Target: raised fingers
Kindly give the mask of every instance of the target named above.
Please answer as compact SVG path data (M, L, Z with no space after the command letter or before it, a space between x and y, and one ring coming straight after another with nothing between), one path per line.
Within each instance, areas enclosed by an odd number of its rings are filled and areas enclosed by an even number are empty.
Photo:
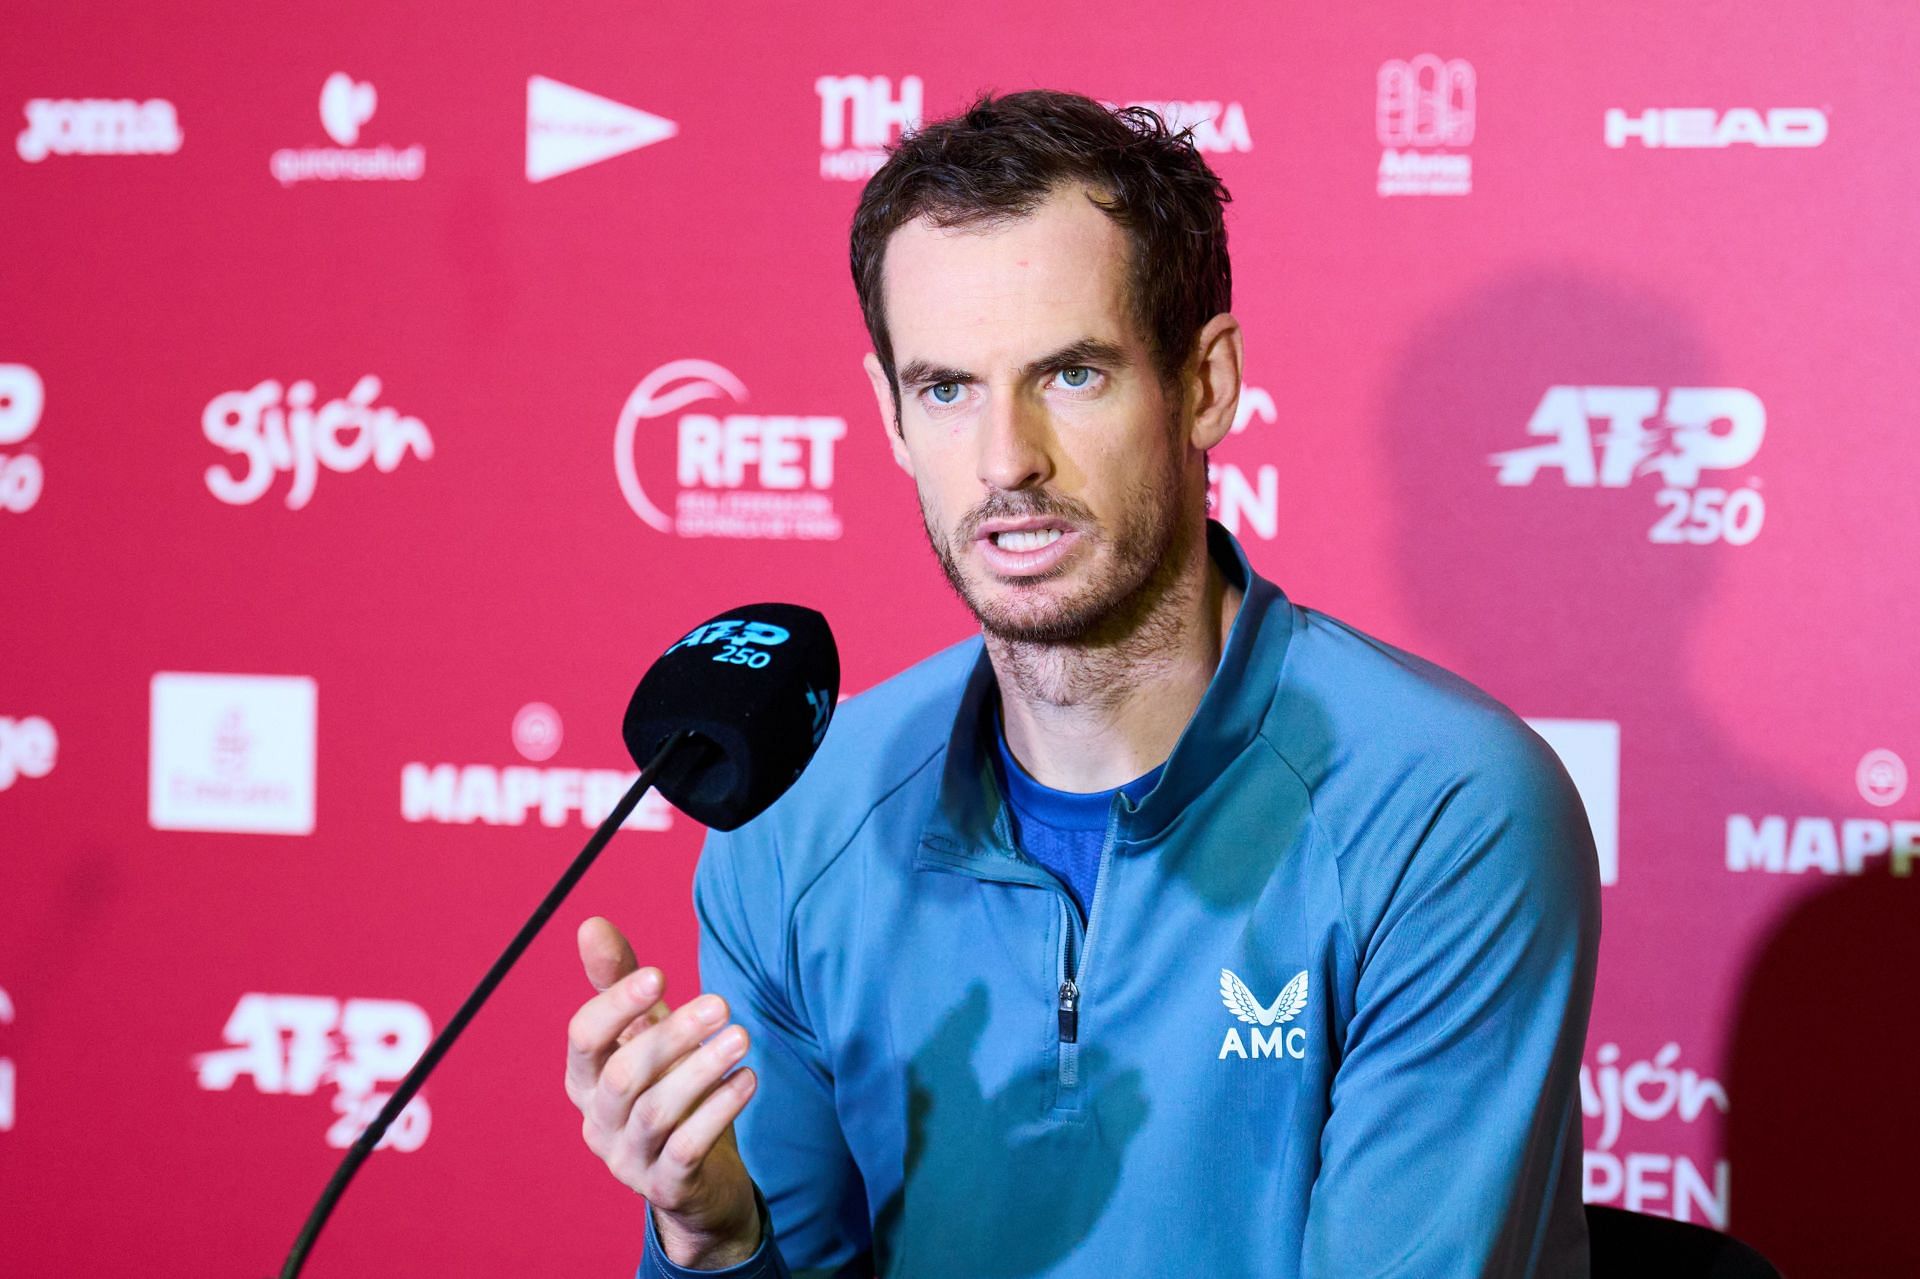
M623 1033L638 1019L649 1015L663 990L663 976L658 969L645 968L625 978L585 1003L575 1013L568 1026L567 1083L570 1094L580 1099L599 1082L603 1067L622 1042Z
M629 943L614 925L603 917L595 916L582 922L577 931L577 943L583 968L595 990L604 991L638 968L637 959Z
M670 1073L695 1072L686 1079L690 1085L698 1074L711 1072L712 1078L719 1077L713 1059L719 1052L698 1048L701 1040L724 1024L727 1012L725 1001L714 995L702 995L639 1034L605 1060L593 1095L587 1104L588 1118L608 1131L624 1128L637 1099L655 1089ZM671 1089L667 1095L646 1101L641 1112L647 1134L666 1128L644 1142L648 1158L657 1151L677 1114L669 1118L661 1104L676 1095Z

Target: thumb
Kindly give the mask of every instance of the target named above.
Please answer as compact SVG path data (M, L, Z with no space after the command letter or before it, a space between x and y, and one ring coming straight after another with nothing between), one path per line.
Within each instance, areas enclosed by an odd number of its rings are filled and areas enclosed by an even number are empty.
M637 960L631 946L614 925L603 917L596 916L583 921L576 936L583 970L596 990L604 991L638 968Z

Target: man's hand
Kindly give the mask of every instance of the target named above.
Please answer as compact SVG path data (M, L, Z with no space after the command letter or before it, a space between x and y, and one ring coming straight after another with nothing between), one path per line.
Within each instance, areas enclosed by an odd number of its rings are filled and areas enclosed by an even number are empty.
M747 1051L746 1028L726 1025L728 1010L720 996L704 995L674 1011L663 1001L664 975L656 968L640 968L628 941L605 918L593 917L579 926L578 941L583 968L599 994L580 1007L569 1024L565 1090L583 1115L584 1141L622 1183L644 1196L653 1207L656 1231L670 1261L694 1269L718 1269L746 1260L758 1247L761 1229L753 1185L737 1151L731 1124L755 1091L756 1078L749 1068L725 1074Z

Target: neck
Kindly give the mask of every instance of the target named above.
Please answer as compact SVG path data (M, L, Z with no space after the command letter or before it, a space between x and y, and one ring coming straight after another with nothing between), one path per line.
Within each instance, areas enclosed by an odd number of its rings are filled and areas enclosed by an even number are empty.
M1075 792L1101 791L1122 785L1165 762L1207 690L1242 594L1212 562L1204 530L1175 548L1158 583L1150 583L1148 605L1110 633L1097 633L1073 644L1035 644L985 637L999 686L1008 747L1031 776L1048 787Z

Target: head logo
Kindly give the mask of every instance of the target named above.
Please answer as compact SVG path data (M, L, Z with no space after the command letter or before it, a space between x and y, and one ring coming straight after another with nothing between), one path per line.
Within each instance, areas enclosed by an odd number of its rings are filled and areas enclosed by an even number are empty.
M39 424L44 406L44 385L35 370L22 364L0 364L0 446L19 444L30 437ZM24 513L36 504L44 488L44 474L40 459L31 451L15 454L0 453L0 511Z
M633 512L655 530L687 537L838 539L843 529L830 497L834 474L834 445L847 434L845 419L834 416L763 416L735 413L679 412L695 404L745 402L747 388L725 368L706 360L686 359L669 362L642 379L622 409L616 429L614 466L621 491ZM638 437L640 424L674 416L676 499L672 516L653 503L642 483Z
M411 762L402 765L401 804L403 819L411 823L520 826L534 818L544 827L557 828L574 819L591 830L605 820L639 772L630 766L618 769L542 766L558 754L564 741L560 712L550 704L538 701L523 705L511 721L511 738L516 749L529 765L466 764ZM670 828L673 810L656 792L647 793L622 825L624 829L664 830Z
M526 181L538 183L674 137L679 129L675 122L542 76L533 76L528 79L526 126Z
M1856 771L1856 781L1863 799L1877 807L1890 807L1905 796L1908 783L1908 773L1903 760L1891 750L1875 749L1863 756Z
M1209 511L1231 532L1239 536L1254 536L1271 541L1278 533L1278 468L1268 463L1255 466L1252 477L1235 462L1209 463ZM1247 431L1256 420L1268 426L1277 422L1277 410L1270 392L1250 386L1242 388L1230 434L1237 436Z
M814 83L820 102L820 177L831 180L865 181L886 161L885 148L902 134L920 127L923 117L923 84L920 77L911 75L901 78L897 96L889 76L820 76Z
M41 716L28 716L17 720L0 715L0 792L9 789L19 777L41 779L51 772L57 762L58 740L53 726Z
M29 126L16 139L17 152L27 163L38 163L50 155L171 155L180 149L183 139L173 103L160 98L145 101L92 99L74 100L32 99L23 108Z
M1279 1030L1302 1013L1308 1001L1309 977L1307 970L1302 970L1286 984L1271 1004L1262 1006L1245 982L1232 972L1223 968L1220 977L1220 995L1223 1005L1241 1022L1250 1026L1251 1052L1241 1038L1239 1027L1229 1027L1216 1058L1221 1061L1232 1055L1241 1059L1273 1057L1299 1060L1305 1057L1307 1035L1303 1027Z
M197 1054L191 1061L201 1090L230 1091L241 1076L248 1076L260 1094L310 1096L327 1084L337 1089L332 1108L339 1117L326 1134L327 1146L343 1150L359 1137L391 1095L375 1089L378 1084L402 1079L431 1041L432 1025L424 1010L411 1002L383 999L338 999L320 996L250 993L241 997L222 1030L224 1049ZM428 1136L432 1119L423 1093L411 1101L380 1142L380 1148L416 1151Z
M1421 54L1410 60L1390 60L1382 64L1377 74L1376 137L1383 150L1377 173L1377 193L1381 196L1449 196L1471 194L1471 156L1452 153L1445 148L1464 148L1473 141L1476 124L1476 74L1470 62L1457 58L1444 60L1433 54Z
M512 720L511 733L513 744L523 757L532 762L540 763L550 759L558 752L563 740L563 727L558 711L550 705L543 702L532 702L522 707Z
M1604 118L1604 141L1609 148L1623 148L1632 140L1647 148L1683 149L1722 149L1738 145L1768 148L1808 148L1820 146L1828 136L1828 121L1824 112L1815 108L1775 108L1762 112L1748 108L1734 108L1722 113L1710 108L1652 108L1634 114L1617 107L1608 109Z
M409 453L424 461L432 458L434 447L429 429L418 419L389 408L373 407L383 384L371 374L358 380L348 394L315 407L316 384L303 380L286 387L271 378L249 390L222 393L209 402L202 414L202 430L208 441L248 462L243 475L212 465L204 475L209 490L221 503L247 505L263 497L278 473L291 472L294 478L285 503L290 510L301 510L313 496L320 466L339 474L358 470L371 460L379 472L392 473Z
M357 143L361 126L370 120L376 108L377 96L372 83L357 82L344 72L335 72L324 82L319 101L320 116L327 134L340 146L349 147Z
M1500 486L1530 486L1543 470L1557 470L1567 487L1624 488L1641 476L1655 475L1662 484L1655 503L1666 510L1649 532L1649 541L1665 544L1749 544L1759 535L1766 509L1755 479L1745 488L1699 487L1703 472L1733 470L1752 462L1765 438L1768 415L1756 394L1740 388L1670 388L1587 386L1558 386L1548 389L1526 426L1527 433L1550 442L1489 455ZM1592 422L1604 422L1605 431L1596 438Z
M154 829L304 835L314 830L317 685L311 678L292 676L219 675L164 672L153 677L151 693L149 820Z
M1164 101L1142 100L1126 104L1153 110L1172 131L1190 130L1195 149L1203 153L1249 152L1253 147L1242 103L1237 102L1223 103L1216 101Z
M390 145L355 149L362 127L372 119L379 99L372 83L358 82L344 72L333 72L323 84L318 101L320 123L335 147L283 148L270 155L270 172L284 187L307 181L416 181L424 177L425 147L415 144L400 150Z

